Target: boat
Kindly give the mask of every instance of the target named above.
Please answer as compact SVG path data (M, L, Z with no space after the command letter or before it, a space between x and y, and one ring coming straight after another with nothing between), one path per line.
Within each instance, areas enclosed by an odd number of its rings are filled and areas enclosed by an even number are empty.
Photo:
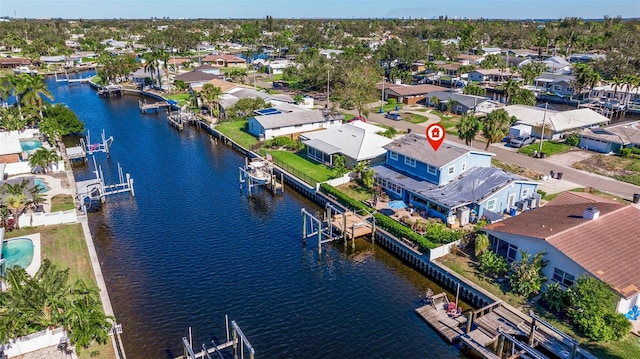
M268 168L268 164L265 160L255 159L247 164L245 172L250 177L253 184L257 184L261 185L266 184L269 182L271 176Z
M15 68L13 70L15 74L22 74L37 75L38 73L38 71L34 69L32 69L28 66L23 65Z

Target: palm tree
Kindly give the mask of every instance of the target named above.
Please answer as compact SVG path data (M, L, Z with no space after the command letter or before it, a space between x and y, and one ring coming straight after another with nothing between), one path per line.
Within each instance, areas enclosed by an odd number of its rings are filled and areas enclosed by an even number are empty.
M222 95L221 87L217 87L211 84L205 84L202 88L201 93L200 93L206 104L209 108L213 116L217 118L219 115L220 110L218 100L220 95Z
M53 96L49 90L44 80L44 77L40 75L33 76L28 76L25 80L25 86L27 89L26 93L23 95L22 100L25 104L34 107L38 111L40 115L40 119L44 118L42 114L43 101L42 96L44 96L50 100L53 100Z
M509 79L505 84L503 90L504 93L506 98L505 101L508 104L510 104L509 100L516 94L519 89L519 84L511 79Z
M19 115L21 119L23 118L21 104L22 100L22 96L27 92L28 88L28 82L31 75L25 74L19 75L10 75L8 78L9 82L10 82L13 93L16 99L16 104L18 108Z
M48 150L48 149L42 147L38 149L30 156L29 161L30 166L34 169L38 167L42 168L43 172L46 173L51 164L58 162L61 158L57 153L55 149Z
M23 118L21 118L19 113L17 113L17 107L2 107L0 110L0 128L9 131L22 131L28 122Z
M304 96L300 94L297 94L292 97L295 103L295 104L299 104L303 102L304 100Z
M458 127L458 136L460 140L464 140L467 146L472 146L472 142L475 137L480 129L480 121L476 116L468 114L464 114L461 118Z
M150 75L151 83L153 86L154 80L154 73L157 69L157 65L154 53L150 52L151 53L145 53L143 57L146 61L144 67L144 71L149 73Z
M508 134L508 129L511 123L508 113L503 109L497 109L490 113L485 119L484 124L483 134L487 141L485 148L486 151L492 143L498 142Z
M10 95L12 90L12 86L10 81L6 78L2 78L1 80L0 78L0 107L4 107L4 106L7 102L8 98Z

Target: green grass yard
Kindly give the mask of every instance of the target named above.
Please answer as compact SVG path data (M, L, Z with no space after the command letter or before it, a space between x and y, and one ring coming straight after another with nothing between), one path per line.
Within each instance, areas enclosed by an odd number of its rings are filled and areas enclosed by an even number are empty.
M295 175L310 184L315 185L315 183L309 183L310 182L323 182L335 177L335 171L329 168L325 165L314 161L301 154L286 151L270 150L265 152L270 154L274 158L274 162L279 166Z
M258 141L256 137L250 134L246 130L247 122L245 119L240 121L224 122L219 124L215 126L215 129L230 138L241 146L247 149L251 149Z
M415 124L423 123L427 121L428 119L427 117L416 114L410 113L401 113L402 119L402 120Z
M175 94L166 96L167 99L172 100L177 102L180 107L184 106L184 105L188 104L191 95L187 93L183 94Z
M562 143L554 141L543 141L542 146L542 151L546 156L550 156L556 154L563 153L569 151L572 147L572 146ZM518 152L531 156L533 155L535 151L540 151L540 144L541 143L538 142L525 146L519 149Z

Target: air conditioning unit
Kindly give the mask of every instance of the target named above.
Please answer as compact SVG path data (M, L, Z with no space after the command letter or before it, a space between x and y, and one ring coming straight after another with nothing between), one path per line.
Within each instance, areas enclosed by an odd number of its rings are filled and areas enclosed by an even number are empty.
M529 198L525 200L528 206L528 208L533 209L537 207L537 202L535 198Z
M528 208L528 204L526 200L524 200L516 203L518 210L522 211L526 211Z

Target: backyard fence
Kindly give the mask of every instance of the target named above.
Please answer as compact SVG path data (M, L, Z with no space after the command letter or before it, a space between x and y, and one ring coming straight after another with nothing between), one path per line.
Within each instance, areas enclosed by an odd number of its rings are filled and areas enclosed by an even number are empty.
M19 222L20 227L32 227L68 223L77 223L76 209L71 210L54 212L55 213L46 213L40 212L28 213L22 214L19 218Z
M317 186L316 185L317 181L305 173L286 163L276 158L271 158L272 162L277 166L283 170L296 177L313 187Z
M48 329L11 340L7 343L2 344L0 348L9 358L21 355L35 351L52 346L60 344L62 338L67 336L63 328L57 328L52 330Z

